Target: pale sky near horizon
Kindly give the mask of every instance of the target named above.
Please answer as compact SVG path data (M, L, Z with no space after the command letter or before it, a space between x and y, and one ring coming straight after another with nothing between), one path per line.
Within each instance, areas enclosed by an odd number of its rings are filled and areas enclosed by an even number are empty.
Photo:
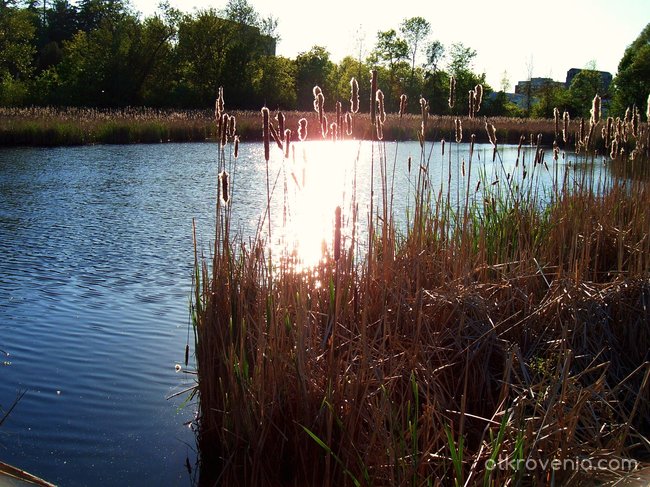
M488 84L498 91L505 73L510 82L510 92L518 81L527 79L529 71L535 77L549 77L559 81L565 81L567 69L582 68L594 60L597 69L615 74L626 47L633 42L650 21L650 2L646 0L547 0L538 4L512 0L449 2L403 0L395 2L384 2L361 0L330 0L321 4L282 0L248 0L263 17L271 15L278 19L278 32L281 38L275 54L292 58L316 45L325 46L336 63L348 54L358 58L360 39L364 57L374 46L377 32L399 27L401 20L420 15L432 24L430 39L440 40L447 48L456 41L478 51L473 67L477 73L485 72ZM223 8L228 0L170 0L171 5L184 12L192 13L195 9ZM133 7L145 15L154 13L159 0L131 0Z

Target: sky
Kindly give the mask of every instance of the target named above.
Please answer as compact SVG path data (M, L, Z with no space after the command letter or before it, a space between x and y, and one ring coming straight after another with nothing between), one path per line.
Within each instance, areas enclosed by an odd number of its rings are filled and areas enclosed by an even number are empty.
M548 0L538 3L509 0L477 1L431 1L400 0L396 1L328 0L320 5L310 1L264 0L248 0L262 17L274 16L279 20L277 31L281 38L275 54L292 58L318 44L326 48L336 63L348 54L358 58L360 47L365 58L375 45L377 32L398 28L403 19L422 16L431 23L430 40L440 40L447 49L452 43L459 42L477 51L473 66L475 72L486 74L487 83L495 90L501 89L503 77L509 80L509 91L514 91L514 84L530 77L545 77L564 82L569 68L583 68L594 61L597 69L615 74L620 60L627 46L631 44L650 21L650 0ZM190 14L196 9L223 8L228 0L169 0L172 6ZM155 12L158 0L131 0L133 7L146 16Z

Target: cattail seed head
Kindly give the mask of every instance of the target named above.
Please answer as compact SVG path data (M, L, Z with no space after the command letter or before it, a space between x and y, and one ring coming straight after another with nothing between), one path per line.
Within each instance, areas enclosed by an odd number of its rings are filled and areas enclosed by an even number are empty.
M384 104L384 95L382 90L378 89L376 93L377 108L379 120L380 123L385 123L386 118L386 114Z
M304 141L306 139L307 135L307 121L304 117L299 120L298 127L298 136L300 141Z
M229 177L228 173L224 170L219 173L219 190L221 201L223 205L227 205L229 201Z
M401 119L406 111L407 99L407 95L403 93L400 97L400 102L399 115Z
M585 127L584 118L581 118L580 120L578 136L578 140L582 143L584 142L585 134Z
M450 88L448 101L448 105L450 109L454 107L455 101L456 83L456 79L452 76L450 79Z
M647 101L646 116L646 121L649 122L650 122L650 95L649 93Z
M351 97L350 99L351 107L350 111L353 113L357 113L359 109L359 86L357 80L353 77L350 82L351 88Z
M327 138L328 134L328 121L327 116L323 114L321 120L321 130L322 136L323 138Z
M339 128L343 126L342 113L342 105L340 101L337 101L335 106L336 108L336 122L337 128ZM339 138L339 134L340 135L337 130L337 138Z
M555 136L556 141L558 139L559 131L560 120L560 116L559 109L555 106L553 112L554 116L554 120Z
M590 112L591 114L591 119L590 121L592 125L596 125L599 123L601 114L601 98L597 93L592 102L592 108Z
M285 158L289 158L290 147L291 137L292 131L291 130L287 128L284 132L284 154Z
M469 90L468 95L468 115L470 119L474 118L475 102L475 94L474 90Z
M318 110L319 120L321 124L323 123L324 111L324 96L322 92L318 94L317 99Z
M229 115L224 112L221 118L220 129L220 144L221 148L225 147L227 140L229 124Z
M377 140L383 140L383 124L380 119L376 125L376 130Z
M285 133L285 124L286 120L284 115L283 112L279 111L276 115L276 119L278 123L278 131L281 135Z
M460 119L456 117L455 122L455 139L458 144L462 141L462 123Z
M352 134L352 116L350 112L346 112L345 116L345 120L346 134L349 136L353 135Z
M229 123L228 136L230 137L234 137L236 133L236 118L234 115L229 117Z
M338 126L336 122L332 122L329 126L329 133L332 141L336 141L338 138Z
M489 140L492 145L496 148L497 145L496 130L493 124L489 123L486 120L485 125L486 129Z
M371 83L370 102L370 106L371 124L375 126L376 120L376 105L375 100L376 102L377 81L378 73L376 69L371 70Z
M265 160L268 161L270 157L270 138L269 119L270 115L267 107L263 107L261 111L263 116L263 132L264 154Z
M569 112L565 110L563 113L563 142L566 143L568 134L569 126L570 119Z
M223 113L225 109L225 106L223 94L223 87L219 87L218 92L218 97L215 104L215 119L220 120Z
M474 89L474 113L479 113L482 102L483 94L483 88L481 84L477 84Z
M238 135L237 134L234 138L234 158L236 159L238 158L239 148L239 142L240 140Z

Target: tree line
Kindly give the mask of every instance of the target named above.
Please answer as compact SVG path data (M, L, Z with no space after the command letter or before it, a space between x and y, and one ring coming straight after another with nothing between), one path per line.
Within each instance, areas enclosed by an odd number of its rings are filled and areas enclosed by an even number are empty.
M204 108L213 104L218 88L224 86L231 108L257 109L264 104L272 108L310 110L313 102L312 87L319 84L330 100L348 99L352 76L359 80L362 109L367 109L369 88L365 81L371 68L377 69L388 110L397 111L401 93L409 96L411 111L418 111L420 96L427 98L432 113L465 114L468 105L460 99L478 84L483 85L484 103L480 113L489 116L550 116L554 107L586 111L595 93L612 100L612 107L645 106L650 76L649 25L625 54L610 93L606 93L590 69L582 72L568 89L553 87L535 94L536 103L523 109L510 102L505 94L506 83L497 91L485 83L485 73L476 73L473 68L476 51L460 42L446 46L432 38L431 24L421 16L405 19L393 29L378 32L371 52L367 55L349 55L336 64L325 47L316 45L292 59L274 55L279 21L272 17L264 18L245 0L229 0L223 9L206 9L184 14L163 1L153 15L144 18L134 11L128 0L25 0L0 0L0 106L81 106L104 107L140 106L186 108ZM459 100L449 109L449 86L453 76Z

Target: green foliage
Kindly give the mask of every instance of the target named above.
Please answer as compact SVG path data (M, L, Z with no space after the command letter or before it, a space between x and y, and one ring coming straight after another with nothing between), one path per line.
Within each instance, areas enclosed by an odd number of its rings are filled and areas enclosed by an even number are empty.
M295 61L296 67L296 75L297 97L298 109L308 111L313 109L313 86L319 85L324 92L326 110L332 110L335 103L327 98L334 92L331 78L334 68L334 64L330 59L330 54L323 46L313 46L309 51L298 54Z
M11 6L3 6L0 10L0 103L4 105L11 105L20 104L26 95L26 87L25 82L33 72L32 59L35 53L35 48L32 42L35 35L35 27L33 21L33 13L25 9L21 9Z
M294 83L296 72L296 67L294 62L288 58L271 56L264 56L252 62L250 73L253 92L258 106L265 105L272 108L278 108L286 110L296 108L297 98Z
M621 115L625 112L626 108L636 105L643 114L647 109L647 98L650 91L650 22L637 38L626 50L618 66L618 72L613 82L614 86L614 94L612 108L615 113Z
M589 112L594 97L597 94L601 96L605 95L605 90L600 73L592 69L584 69L575 76L572 81L568 91L568 104L571 108L571 112L574 116L589 117Z

